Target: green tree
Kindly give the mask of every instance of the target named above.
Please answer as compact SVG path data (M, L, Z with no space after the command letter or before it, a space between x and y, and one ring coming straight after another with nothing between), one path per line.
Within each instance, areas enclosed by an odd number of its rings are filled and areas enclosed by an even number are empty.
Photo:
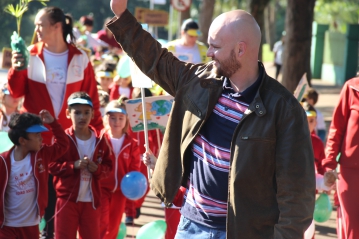
M336 30L340 31L344 33L346 32L346 24L359 24L359 1L342 1L334 0L336 1L330 0L317 0L314 10L315 14L313 19L320 24L329 24L331 30Z

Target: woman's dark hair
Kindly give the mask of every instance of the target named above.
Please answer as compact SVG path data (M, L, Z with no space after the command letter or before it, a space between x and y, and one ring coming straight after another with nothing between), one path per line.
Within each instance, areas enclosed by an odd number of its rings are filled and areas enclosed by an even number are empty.
M16 146L20 145L19 140L20 136L26 139L28 139L28 134L26 131L27 128L34 125L38 125L38 124L42 125L42 122L39 116L29 113L26 112L21 114L20 113L16 113L12 115L10 119L9 126L10 130L8 131L8 135L13 144L18 145Z
M63 34L63 38L66 43L67 41L67 37L69 34L70 40L70 41L73 45L75 42L75 38L73 34L73 20L70 14L64 14L64 13L60 8L52 6L50 6L42 9L41 10L45 12L48 15L50 22L52 25L58 22L61 22L62 26Z

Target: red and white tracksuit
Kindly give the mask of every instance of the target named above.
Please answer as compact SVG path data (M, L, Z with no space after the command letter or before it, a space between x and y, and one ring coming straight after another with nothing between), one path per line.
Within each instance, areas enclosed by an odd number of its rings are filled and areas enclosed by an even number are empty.
M36 152L31 152L31 163L35 178L37 193L37 203L39 216L43 217L48 201L48 166L50 162L55 160L63 155L67 150L69 145L68 138L60 124L56 120L49 125L55 137L53 145L46 145L44 144L40 150ZM35 238L27 233L32 233L33 229L32 227L21 228L5 227L4 222L6 217L4 208L5 204L5 194L11 170L11 161L10 156L15 147L14 145L10 150L5 152L0 155L0 189L1 193L0 202L0 238L11 238L17 234L17 238L30 239ZM39 234L38 225L33 225L36 229L37 235Z
M49 170L53 176L53 182L57 197L55 217L55 230L57 239L76 239L76 230L79 230L80 237L86 239L98 239L100 236L100 213L101 187L100 180L108 177L112 169L112 161L110 158L109 144L105 137L96 135L96 141L92 159L98 166L97 171L93 173L90 182L90 187L92 198L92 202L78 202L77 200L80 186L81 170L74 167L75 161L81 158L78 148L76 138L72 127L66 130L70 143L69 148L65 154L54 162L49 165ZM95 132L95 128L89 127Z
M122 216L124 212L127 199L122 193L120 185L123 178L126 174L132 171L139 171L140 167L140 155L137 141L127 134L125 134L125 138L117 158L113 150L109 132L105 130L104 136L107 140L111 149L110 159L112 160L113 170L107 178L101 181L101 189L102 193L101 202L101 239L115 239L119 231L119 227L121 222Z
M337 182L337 190L339 202L337 224L337 233L339 239L355 239L359 238L359 188L355 188L359 181L359 93L359 77L347 81L344 85L341 92L339 102L334 111L326 146L326 159L323 160L323 165L326 170L336 169L338 163L340 164L340 170L339 179ZM335 161L340 152L340 157L339 162Z
M43 108L49 111L51 115L55 115L52 103L46 84L46 73L43 50L44 50L44 43L40 42L29 47L30 54L29 61L29 65L27 69L20 71L10 68L8 74L8 88L12 96L16 98L24 96L22 111L38 114ZM93 68L86 53L72 45L68 43L68 61L67 80L61 109L57 119L63 128L69 128L72 124L71 120L66 117L67 101L68 97L73 93L79 91L84 91L88 93L92 100L93 104L95 117L91 122L98 132L103 128L102 117L101 118L99 99L97 89L97 83L94 74ZM50 144L52 136L51 132L43 132L44 143Z
M162 143L163 135L159 129L154 129L156 130L149 130L148 133L149 147L152 152L155 156L158 156L160 148ZM134 218L136 217L136 209L141 207L146 197L146 196L150 189L149 185L148 188L144 196L141 198L135 201L129 200L127 201L125 210L126 216ZM140 155L144 155L143 154L146 150L144 146L145 144L145 140L144 131L136 132L134 132L130 130L129 134L134 138L137 140L139 149ZM140 164L140 172L144 174L147 179L148 177L148 172L147 167L142 161Z

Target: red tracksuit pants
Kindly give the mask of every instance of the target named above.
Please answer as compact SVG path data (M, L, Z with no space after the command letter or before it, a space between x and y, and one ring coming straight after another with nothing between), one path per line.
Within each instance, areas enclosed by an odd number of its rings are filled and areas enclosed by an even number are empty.
M20 227L10 227L4 226L1 228L0 229L0 239L30 239L39 238L39 229L38 225L34 225L36 226Z
M56 239L77 239L77 230L79 233L80 239L100 239L100 209L95 210L93 207L92 202L74 202L66 200L67 199L57 198L56 206L55 219L55 229Z
M359 170L342 167L340 169L339 180L337 180L337 190L339 202L340 205L337 210L337 234L339 239L359 239L359 189L356 185L358 184L359 180Z
M100 206L101 214L101 227L100 231L101 239L116 239L119 232L120 225L125 208L127 198L123 195L121 191L119 190L113 193L112 193L107 190L102 190L101 201L101 208Z

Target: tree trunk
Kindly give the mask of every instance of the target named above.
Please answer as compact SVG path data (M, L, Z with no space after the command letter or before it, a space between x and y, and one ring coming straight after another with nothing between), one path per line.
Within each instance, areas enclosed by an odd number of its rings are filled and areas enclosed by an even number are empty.
M288 5L287 7L285 28L286 30L285 44L283 60L283 70L282 83L290 92L294 92L296 87L304 73L307 73L307 77L309 84L311 79L310 61L311 51L312 26L315 0L288 0Z
M182 25L183 21L191 17L190 14L190 8L185 11L182 11L180 15L180 26Z
M265 35L265 42L270 45L270 49L271 49L275 42L276 32L275 13L276 6L274 5L276 4L275 2L267 5L264 12L265 19L264 23L265 27L264 29Z
M270 0L251 0L250 3L250 12L252 15L256 20L262 32L262 40L261 42L263 43L265 38L263 33L264 25L264 12L265 8ZM261 61L262 61L262 43L260 47L258 59Z
M203 43L207 44L208 34L209 28L212 22L213 12L214 12L215 0L204 0L201 5L200 7L199 26L203 36L199 37L199 41L203 42Z

